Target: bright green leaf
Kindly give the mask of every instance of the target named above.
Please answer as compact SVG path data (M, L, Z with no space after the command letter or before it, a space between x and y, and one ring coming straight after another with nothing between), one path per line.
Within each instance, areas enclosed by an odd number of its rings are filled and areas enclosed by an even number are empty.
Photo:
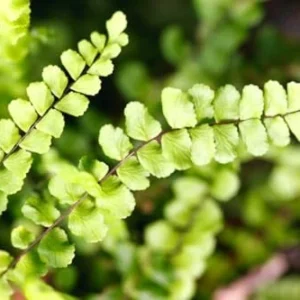
M162 93L162 103L163 113L169 125L173 128L178 129L188 127L194 127L197 123L197 119L193 104L190 101L187 94L183 93L180 89L170 88L165 88Z
M136 102L130 102L126 107L124 112L126 119L126 131L129 136L134 139L143 141L147 141L158 136L161 132L161 127L160 123L156 120L149 114L148 110L142 103Z
M239 127L243 141L245 144L248 152L255 156L260 156L265 154L268 150L269 145L268 144L268 139L267 135L266 130L262 123L259 119L250 119L252 120L247 120L240 123Z
M11 237L12 245L17 248L21 249L25 249L34 241L35 237L33 233L26 228L22 226L17 226L19 227L14 228L11 234Z
M21 190L21 189L23 185L23 179L14 173L8 170L3 168L4 169L0 169L0 191L4 192L7 195L11 195L16 193Z
M88 98L81 94L73 92L70 92L58 102L55 106L56 109L70 115L77 117L82 116L88 108L89 102Z
M8 200L7 196L4 192L0 191L0 217L1 215L7 208Z
M101 57L105 59L112 59L118 57L121 52L121 47L116 43L112 44L110 44L105 47Z
M25 100L19 99L11 101L8 107L9 112L13 120L17 125L19 128L25 132L27 132L29 129L34 123L37 120L38 116L30 102Z
M215 157L216 161L221 162L219 163L225 164L233 161L236 157L236 147L238 146L239 138L237 129L234 125L230 124L226 125L224 125L214 126L214 130L216 149Z
M162 149L160 145L157 141L151 141L151 142L141 148L137 153L138 159L142 166L154 176L159 178L163 178L167 177L174 172L175 168L175 167L172 163L167 161L163 156L162 153Z
M10 264L13 258L12 258L8 252L1 250L0 251L0 273L1 273L7 269L7 268Z
M42 76L44 81L50 89L54 95L58 98L60 98L63 94L68 84L68 79L64 72L58 67L56 66L51 65L46 67L43 70Z
M40 116L44 115L46 111L50 108L54 101L54 97L51 93L51 92L47 86L44 82L35 82L28 85L27 90L27 94L29 98L30 101Z
M191 158L194 164L198 165L199 166L205 165L211 162L212 159L214 158L216 149L215 148L214 133L213 128L206 124L194 128L189 130L192 142L191 153Z
M56 138L60 137L63 131L65 123L64 118L61 112L60 112L55 109L50 109L47 113L43 118L36 126L37 129L42 132L50 135Z
M290 142L290 134L289 129L286 123L282 117L278 116L274 118L266 118L264 121L270 141L276 146L280 147L284 147L288 145Z
M1 300L11 300L14 293L12 286L10 285L5 277L1 277L3 278L0 278L0 290Z
M84 69L86 64L82 57L75 51L73 50L66 50L68 51L64 51L61 56L61 61L63 65L66 69L72 78L74 80L78 80L76 79L80 76Z
M126 157L129 153L129 152L133 147L128 137L123 131L120 127L115 128L111 125L105 125L100 129L99 140L99 144L100 144L102 148L104 153L109 157L116 160L121 160Z
M88 66L90 66L93 62L96 57L98 52L96 48L88 41L87 40L83 40L78 43L78 50L85 60Z
M79 169L83 171L87 172L93 175L97 181L99 181L108 173L109 169L109 167L104 163L97 160L90 159L89 157L85 156L80 159L79 165Z
M18 129L13 122L9 119L4 119L0 120L0 146L3 150L3 151L7 153L16 145L20 138L19 130Z
M38 252L40 256L42 261L46 263L50 266L56 268L62 268L66 267L71 263L73 259L75 254L74 255L75 250L74 246L69 243L65 231L59 228L55 228L47 234L41 241L38 247Z
M276 81L269 81L264 85L265 105L265 114L268 116L274 116L280 114L285 114L287 111L287 97L285 89Z
M86 242L91 243L95 243L101 241L106 235L107 231L107 227L104 222L104 219L99 208L96 208L91 201L84 201L70 214L68 222L68 226L70 230L74 235L82 237Z
M149 187L150 183L148 179L146 178L150 175L149 174L139 163L135 157L130 157L123 162L121 166L117 169L117 173L121 181L131 190L144 190Z
M99 93L99 92L101 88L101 80L96 76L94 75L86 74L82 76L71 86L71 88L72 90L83 94L85 95L94 96Z
M192 166L191 157L191 145L192 145L190 137L186 129L182 129L163 134L161 141L162 149L163 156L169 161L173 163L177 170L186 170Z
M117 37L118 38L121 33L126 29L127 25L127 21L126 16L123 12L119 11L115 13L114 13L112 17L106 22L106 26L109 36L110 41L114 41Z
M237 120L239 117L239 108L240 94L233 85L226 85L218 90L214 103L215 118L217 122L223 120Z
M293 82L289 82L287 86L288 96L288 111L291 112L300 110L300 96L299 98L300 92L300 83Z
M298 141L300 141L300 112L295 113L291 114L290 114L286 116L285 115L285 119L292 133L294 134Z
M30 134L21 142L20 147L31 152L34 152L39 154L43 154L49 151L49 150L51 143L51 136L38 130L35 129L30 132Z
M103 48L104 49L106 42L106 36L104 34L100 34L97 32L92 32L90 38L91 36L91 40L95 47L97 48L98 52L102 52Z
M99 59L95 61L88 71L88 74L96 75L97 76L106 77L112 74L114 69L114 66L111 60L110 59L106 59L100 58Z

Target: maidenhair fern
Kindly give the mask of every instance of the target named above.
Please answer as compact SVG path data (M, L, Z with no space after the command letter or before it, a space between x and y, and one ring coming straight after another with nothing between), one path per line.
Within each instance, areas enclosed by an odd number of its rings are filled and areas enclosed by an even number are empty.
M114 225L131 214L136 204L132 191L146 189L149 185L149 175L161 178L170 176L175 170L186 170L193 166L204 166L213 160L223 164L231 162L239 156L238 151L245 148L251 155L262 155L267 152L269 145L285 146L290 142L289 129L300 139L299 119L300 100L297 96L300 86L297 82L288 84L287 93L278 82L270 81L264 85L264 92L254 85L245 86L241 95L233 86L228 85L215 92L205 85L197 84L186 92L173 88L165 88L162 93L162 111L169 126L165 128L150 114L145 106L138 102L130 102L125 109L125 130L111 125L105 125L100 129L99 142L105 155L118 162L111 170L105 163L85 157L81 159L78 169L65 163L59 167L55 176L49 181L49 193L56 199L42 199L38 196L32 196L26 201L22 210L23 214L36 224L43 226L45 230L34 238L34 233L23 227L16 227L12 233L12 241L15 247L25 250L11 262L8 253L3 253L5 260L3 264L2 282L8 279L25 289L28 276L23 275L22 263L35 252L35 260L30 262L33 268L37 268L36 264L46 267L60 268L69 265L74 257L75 248L69 241L66 231L59 227L65 219L68 219L67 227L73 235L82 237L85 241L93 243L103 240ZM223 172L220 180L213 185L210 193L200 190L203 203L188 198L188 193L182 196L186 205L178 210L178 201L170 203L166 210L167 222L161 221L149 227L146 233L147 244L153 249L168 252L183 246L180 236L168 222L180 227L190 220L195 218L196 230L191 229L192 236L198 239L199 227L205 226L204 217L213 216L219 219L218 208L210 198L214 197L226 200L226 194L222 193L225 182L234 181L231 187L237 186L235 177L229 173ZM58 77L62 73L55 67L50 67L44 78L57 98L61 98L67 85L66 80L53 81L52 71ZM82 91L80 80L86 82L85 77L96 79L90 75L84 75L76 81L74 90L78 92ZM186 254L181 258L181 251L174 261L175 265L184 267ZM19 117L14 121L23 127L32 128L24 119ZM115 33L110 33L110 38L116 38L124 28L123 24ZM218 222L212 221L213 228L218 228L210 233L214 235L219 227ZM196 278L199 274L200 266L190 273ZM21 165L22 160L16 155L15 164ZM78 71L73 70L75 79L80 76ZM109 29L116 16L106 25ZM184 194L190 188L181 186ZM56 108L62 107L61 102L57 102ZM77 97L70 96L73 100L82 95L76 93ZM98 47L102 49L103 45L98 40ZM93 82L89 90L95 89ZM61 212L57 207L66 208ZM39 147L37 139L34 143ZM73 59L78 59L77 53ZM87 91L85 83L83 90ZM189 216L189 211L195 216ZM229 189L228 194L233 194Z
M27 89L28 100L18 99L11 101L8 107L11 119L0 119L0 184L1 212L6 208L7 196L15 193L21 189L24 179L32 164L32 153L42 154L47 152L51 144L52 137L59 138L62 134L65 122L63 114L68 114L77 117L83 115L87 108L89 103L87 96L95 96L101 88L101 81L98 77L106 77L113 72L112 59L119 55L122 47L128 43L128 38L124 31L127 25L126 18L122 12L117 12L107 23L108 37L97 32L91 33L91 41L83 40L78 43L78 52L69 49L61 55L61 60L66 72L59 67L51 65L44 68L42 75L43 81L31 83Z

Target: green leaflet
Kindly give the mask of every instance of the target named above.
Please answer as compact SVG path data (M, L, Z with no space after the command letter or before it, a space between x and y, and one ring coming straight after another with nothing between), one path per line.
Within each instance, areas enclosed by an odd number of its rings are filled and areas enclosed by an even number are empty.
M40 154L43 154L49 151L51 143L51 136L36 129L33 129L30 134L21 142L20 147L23 149Z
M191 138L192 143L191 150L191 156L192 162L196 165L200 166L205 165L211 162L212 159L214 158L216 149L215 148L214 133L213 128L208 125L202 125L200 126L189 130L189 131Z
M13 120L18 127L25 132L27 132L37 119L37 115L34 108L33 107L30 103L30 102L25 100L19 99L11 101L8 107L9 112Z
M38 247L38 252L42 261L48 265L55 268L62 268L68 266L72 261L74 257L74 253L75 251L74 246L69 243L65 231L59 228L55 228L47 234L41 241Z
M259 119L250 119L252 120L247 120L240 123L239 125L239 129L241 133L241 136L246 146L248 152L255 156L260 156L265 154L268 150L269 145L268 144L268 140L266 130L262 123Z
M52 136L56 138L59 138L62 134L64 127L65 123L63 115L58 111L55 109L50 109L40 122L36 125L36 128L40 131L44 133Z
M194 294L196 290L196 285L194 281L192 280L187 276L180 276L182 277L177 276L176 280L174 281L170 287L171 294L170 292L169 299L171 300L182 299L186 300L191 298Z
M116 43L114 44L109 44L107 45L102 53L102 57L105 59L111 59L116 57L119 56L119 55L121 51L121 48L118 43L117 45Z
M0 191L4 192L6 195L10 195L14 194L20 190L22 188L23 182L22 178L21 178L12 172L6 169L1 169L0 167Z
M51 226L56 219L60 216L60 212L56 208L53 202L48 199L42 199L38 196L32 195L31 197L27 198L25 203L22 207L22 212L25 217L31 220L36 224L41 225L47 227Z
M68 222L68 226L70 230L73 234L82 238L87 242L91 243L95 243L103 240L106 235L107 231L107 227L104 222L104 219L99 208L95 207L91 201L84 201L70 214Z
M174 172L175 168L173 164L170 162L166 161L162 154L162 149L160 145L157 141L152 141L140 149L137 153L138 159L141 164L148 172L154 176L159 178L163 178L167 177Z
M194 103L195 111L197 116L197 120L200 121L204 119L208 119L213 118L214 112L212 104L213 98L214 100L215 95L214 91L208 86L201 84L195 84L188 92L189 94L192 98L192 102Z
M80 76L84 69L86 64L82 57L75 51L70 49L68 50L63 52L61 56L61 61L63 65L68 72L72 78L73 80L77 80L79 76Z
M4 192L0 191L0 217L1 215L7 208L8 200L7 196Z
M99 93L99 92L101 88L101 80L95 75L86 74L82 76L71 86L71 88L72 90L83 94L85 95L94 96Z
M274 116L280 114L285 114L287 111L287 97L286 92L282 86L276 81L269 81L264 85L265 105L265 114L268 116Z
M271 118L265 118L264 123L266 127L269 138L273 145L280 147L284 147L288 145L290 142L290 134L289 129L286 123L283 118L278 116L279 117Z
M114 66L111 60L109 59L104 59L101 57L89 68L88 73L92 75L96 75L101 77L105 77L110 75L113 73L114 67Z
M170 88L165 88L162 92L162 105L163 113L168 123L172 128L177 129L188 127L194 127L197 123L197 119L195 111L193 104L189 99L187 94L183 93L180 89Z
M16 145L20 138L19 131L18 129L12 121L8 119L4 119L0 120L0 133L1 131L0 138L0 146L5 153L7 153Z
M89 102L88 98L83 95L74 92L70 92L58 102L55 106L56 109L65 113L76 117L81 116L84 114L88 107L89 103Z
M52 92L57 98L61 98L68 84L68 79L64 72L57 66L49 65L43 69L42 76L43 79Z
M291 114L290 114L286 116L285 115L285 119L290 129L297 139L299 142L300 140L300 112L295 113Z
M254 118L261 118L262 115L264 110L264 99L262 90L257 87L258 86L252 85L248 85L243 88L243 90L239 108L240 110L240 119L243 120Z
M117 127L115 128L111 125L104 125L100 130L99 139L99 143L102 148L104 153L109 157L116 160L121 160L125 158L129 153L129 152L133 147L129 139L125 134L121 128Z
M82 157L79 163L79 169L83 171L87 172L93 175L96 180L99 181L108 173L109 169L109 168L105 163L97 161L97 160L90 159L89 157Z
M86 62L89 67L93 62L96 57L98 52L96 48L87 40L83 40L78 43L78 49L80 53Z
M14 228L12 232L11 237L12 245L17 248L21 249L25 249L34 241L35 237L35 235L30 231L26 228L22 226L17 226L19 227Z
M107 210L113 215L120 219L128 217L132 212L135 206L135 200L133 195L127 187L121 183L119 179L115 176L110 176L101 186L101 193L96 200L97 206L102 209Z
M192 143L189 135L187 129L182 129L163 134L162 139L161 138L162 152L163 156L169 161L179 170L186 170L192 166L191 157L191 147Z
M126 28L127 26L127 20L125 14L121 12L116 12L111 19L106 22L106 26L108 33L110 41L115 41Z
M134 157L129 157L131 158L126 159L124 163L117 169L117 173L119 178L129 189L134 191L139 190L144 190L149 187L150 183L148 179L149 173L139 164L138 160Z
M1 250L0 251L0 273L1 273L6 270L10 263L11 263L12 259L12 258L8 252Z
M24 179L30 168L32 163L32 155L28 152L22 149L15 152L4 161L4 166L10 171L20 178Z
M240 186L240 182L238 176L233 172L227 169L223 169L217 173L217 175L212 184L211 191L213 197L221 201L227 201L233 198L237 193Z
M300 84L295 82L291 82L287 84L288 100L288 112L296 111L300 110L300 102L299 98L300 88Z
M134 139L142 141L147 141L157 136L161 133L162 129L160 123L156 120L149 114L148 110L142 103L136 102L130 102L126 107L124 112L126 120L126 131L129 136Z
M106 40L106 36L102 34L100 34L97 32L92 32L90 38L91 36L91 39L92 43L96 46L97 50L101 53L103 50L105 46Z
M44 82L35 82L28 85L27 90L27 94L29 98L30 101L37 112L40 116L43 116L49 108L50 108L54 101L54 97L51 93L51 92L47 86Z
M167 253L172 251L175 247L178 239L178 234L170 225L167 221L159 221L149 225L146 229L145 235L145 239L147 244L151 249Z
M12 296L14 292L11 286L8 282L7 279L2 277L1 279L0 277L0 294L2 298L2 300L11 300L11 296Z
M236 148L238 144L239 140L238 132L236 127L231 124L227 124L229 125L224 125L214 126L214 132L216 147L215 160L223 164L231 162L235 159L236 155Z
M223 120L237 120L239 117L239 106L240 94L233 85L227 85L221 88L220 88L213 103L214 107L215 114L215 118L217 122Z

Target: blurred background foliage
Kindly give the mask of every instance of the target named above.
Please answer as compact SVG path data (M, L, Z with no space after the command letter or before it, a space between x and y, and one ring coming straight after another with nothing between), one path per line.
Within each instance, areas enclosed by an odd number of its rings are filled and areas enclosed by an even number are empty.
M128 101L136 100L146 103L152 113L160 117L160 91L165 85L188 89L195 83L205 83L215 88L229 82L239 88L248 83L261 85L270 78L283 82L300 80L300 3L296 0L276 0L268 1L246 0L90 0L55 0L49 1L31 0L31 25L24 55L15 61L0 61L0 117L7 116L7 104L10 100L25 94L26 85L32 81L39 80L42 68L46 65L58 63L60 53L86 36L93 30L104 30L105 21L115 10L123 10L128 16L130 43L117 62L115 75L105 80L100 95L92 99L92 106L84 117L75 121L70 118L63 136L55 144L55 151L35 160L35 165L23 191L15 196L1 222L0 244L2 249L10 249L10 231L16 220L22 220L20 208L24 198L32 192L41 193L47 185L47 179L51 174L51 167L56 159L65 159L77 164L80 157L87 154L97 157L101 157L97 143L98 130L105 122L122 123L122 111ZM256 266L263 263L277 251L299 243L300 229L300 146L293 145L283 150L277 149L268 154L266 158L253 160L246 157L228 168L239 174L240 188L230 192L234 199L220 204L224 215L224 229L218 234L216 250L207 263L206 271L198 281L194 299L210 299L212 294L218 287L228 284ZM172 198L171 179L154 181L150 190L137 194L137 208L124 227L116 228L116 232L102 245L88 245L76 240L80 250L72 266L49 274L44 279L58 290L83 298L95 294L89 299L124 299L120 290L107 288L122 283L132 262L133 248L143 245L145 228L152 222L163 218L164 207ZM281 291L277 292L279 285L271 285L259 292L255 299L299 299L300 278L294 275L281 283ZM220 172L220 166L210 166L206 168L190 170L189 174L211 183L213 176Z

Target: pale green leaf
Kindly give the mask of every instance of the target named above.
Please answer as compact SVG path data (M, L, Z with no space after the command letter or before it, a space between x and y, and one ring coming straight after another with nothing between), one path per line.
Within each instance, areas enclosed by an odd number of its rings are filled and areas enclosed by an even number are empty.
M163 156L162 153L162 149L160 145L157 141L151 141L151 142L141 148L137 153L138 159L142 166L154 176L159 178L163 178L167 177L175 171L175 167L172 163L167 161Z
M14 173L8 170L3 168L4 169L0 169L0 191L4 192L7 195L11 195L16 193L21 190L21 189L23 185L23 179Z
M100 58L99 59L95 61L91 67L89 68L88 73L94 75L104 77L108 76L112 74L114 69L114 66L111 60L110 59L106 59Z
M208 86L203 84L195 84L188 92L189 94L192 98L192 102L194 103L196 115L197 115L197 120L200 121L204 119L209 118L207 119L213 118L214 114L213 105L212 107L212 102L215 96L215 92Z
M236 149L238 145L239 141L238 131L236 127L235 126L231 124L226 124L228 125L224 125L214 126L214 132L216 147L215 160L223 164L225 164L233 161L236 157Z
M153 250L167 253L172 251L176 246L179 236L178 234L167 221L158 221L154 223L147 226L145 233L145 240L148 247Z
M215 148L214 133L213 128L206 124L194 128L189 130L192 142L191 151L191 158L194 164L198 165L199 166L205 165L211 162L212 159L214 158L216 149Z
M10 285L5 277L1 277L3 278L0 278L0 290L1 300L11 300L14 293L12 286Z
M126 29L127 25L127 21L126 16L123 12L119 11L115 13L114 13L112 17L106 22L106 26L108 33L110 41L114 41L117 37L118 38L121 33Z
M39 154L43 154L49 151L51 143L51 136L36 129L35 129L30 132L30 134L21 142L20 147L31 152L34 152Z
M286 116L285 115L285 119L292 133L294 134L298 141L300 141L300 112L295 113L291 114L290 114Z
M102 148L104 153L109 157L116 160L121 160L126 157L129 153L129 152L133 147L128 137L123 131L121 128L117 127L115 128L111 125L104 125L100 130L99 139L99 143Z
M109 167L104 163L97 160L90 159L89 157L85 156L80 159L79 165L79 169L83 171L87 172L93 175L96 180L99 181L108 173L109 169Z
M50 66L45 67L43 70L42 76L44 81L50 89L54 95L58 98L60 98L63 94L68 84L68 79L64 72L57 66L50 65Z
M116 40L116 41L119 45L123 47L127 45L128 45L129 41L129 37L128 34L127 34L123 32L124 33L121 33L119 37Z
M44 115L46 111L50 108L54 101L54 97L51 93L51 92L47 86L44 82L35 82L30 84L27 88L27 94L29 98L30 101L40 116Z
M91 201L84 201L70 214L68 222L68 226L70 230L74 235L79 236L89 243L95 243L103 240L106 235L107 231L107 227L104 222L104 219L99 208L95 207Z
M23 179L25 178L27 173L29 172L32 162L32 155L28 152L22 149L15 152L8 157L4 162L5 167L17 176Z
M97 48L98 52L102 52L103 48L104 49L106 42L106 36L97 32L92 32L90 38L91 36L91 40L95 47Z
M22 212L24 216L32 221L36 224L41 225L47 227L51 226L54 222L60 215L60 214L59 210L55 207L54 203L48 199L42 199L37 196L33 195L28 198L27 198L25 203L22 207Z
M254 85L248 85L243 88L243 90L239 108L240 110L240 119L243 120L254 118L261 118L264 108L264 100L263 93L261 89Z
M163 113L169 125L173 128L178 129L188 127L194 127L197 123L197 119L195 111L194 106L190 101L187 94L183 93L180 89L170 88L165 88L162 93L162 103Z
M1 273L7 269L7 268L10 264L13 258L12 258L8 252L1 250L0 251L0 273Z
M289 82L287 86L288 96L288 111L291 112L300 110L300 96L299 98L300 92L300 83L293 82Z
M89 102L88 98L81 94L73 92L70 92L58 102L55 106L56 109L70 115L77 117L82 116L88 108Z
M240 94L234 86L230 85L226 85L218 90L214 103L215 118L217 122L223 120L237 120L239 117L239 108Z
M18 129L12 121L13 120L7 119L4 119L0 120L0 146L3 151L7 153L16 145L20 138L19 130Z
M64 51L61 56L61 61L63 65L66 69L70 75L73 80L78 80L76 79L80 76L84 69L86 64L82 57L75 51L73 50L66 50L68 51Z
M192 145L190 137L186 129L182 129L163 134L161 141L162 149L163 156L169 161L173 163L177 170L186 170L192 166L191 157L191 145Z
M276 146L280 147L284 147L288 145L290 142L290 134L289 129L286 123L282 117L278 116L279 117L271 118L266 118L264 121L270 141Z
M72 90L83 94L86 95L93 96L99 93L99 92L101 88L101 81L98 76L88 74L84 74L86 75L81 76L71 87Z
M85 60L88 66L90 66L93 62L96 57L98 52L96 48L88 41L87 40L83 40L78 43L78 49L80 53Z
M4 192L0 191L0 217L1 215L7 208L8 200L7 196Z
M10 102L9 106L8 104L8 109L11 116L13 120L19 128L25 132L27 132L29 129L34 123L37 120L38 116L30 102L25 100L19 99Z
M117 173L120 180L131 190L144 190L149 187L150 183L148 179L146 178L150 175L149 174L139 163L135 157L131 157L127 159L122 164L117 170Z
M143 141L147 141L159 135L162 131L160 123L156 120L149 114L148 110L142 103L136 102L130 102L126 107L124 112L126 119L126 131L129 136L134 139Z
M223 201L227 201L233 198L237 193L240 186L240 182L238 176L233 171L226 169L222 169L217 173L212 184L211 191L212 196L217 199Z
M127 187L121 183L119 179L115 176L110 176L101 186L102 189L101 194L96 200L99 208L107 210L115 216L120 219L128 217L132 212L135 206L135 200L133 195Z
M276 81L269 81L264 85L265 105L265 114L268 116L274 116L280 114L285 114L287 111L287 97L285 89Z
M14 228L11 234L11 237L12 245L17 248L22 249L26 249L34 240L35 239L35 235L30 231L26 228L22 226L17 226L19 227Z
M252 120L247 120L240 123L239 126L239 131L240 129L242 139L246 146L248 152L255 156L260 156L265 154L268 150L269 145L268 144L268 139L267 135L266 130L262 123L259 119L250 119Z
M38 247L38 252L40 256L41 260L50 266L56 268L63 268L68 266L72 261L75 255L75 250L74 246L69 243L65 231L59 228L55 228L47 234L41 241Z
M195 281L190 279L189 276L180 276L182 277L177 276L176 280L173 281L169 288L170 290L169 300L175 300L179 299L186 300L191 299L195 293L197 286L196 288L196 283Z
M36 126L37 129L42 132L50 135L56 138L59 138L63 132L64 126L65 125L64 118L61 112L60 112L55 109L50 109L47 113L43 118Z
M110 44L105 47L103 52L102 54L102 58L107 59L112 59L118 57L121 52L121 47L116 43L112 44Z

